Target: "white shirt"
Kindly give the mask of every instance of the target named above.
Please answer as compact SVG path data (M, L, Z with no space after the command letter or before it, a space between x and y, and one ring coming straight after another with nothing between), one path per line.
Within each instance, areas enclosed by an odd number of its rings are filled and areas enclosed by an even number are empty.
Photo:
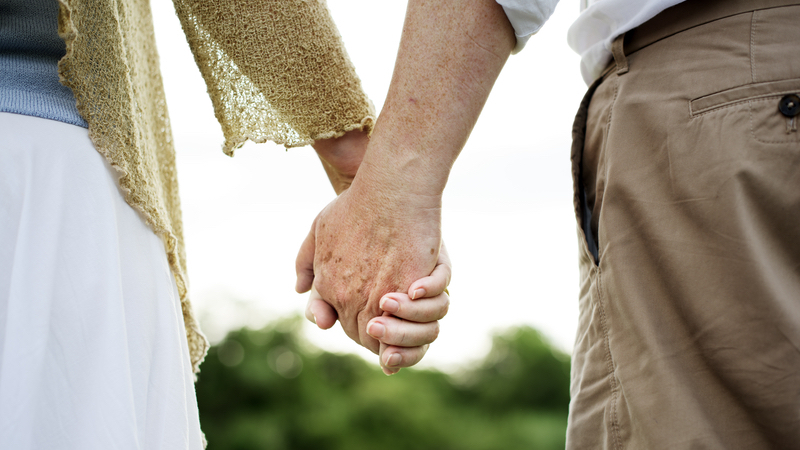
M532 35L539 31L539 30L554 11L558 0L496 0L503 8L509 21L514 29L516 38L516 45L511 54L515 54L523 48Z
M611 59L611 44L616 37L644 23L662 11L684 0L581 0L582 13L569 29L567 39L571 48L581 55L581 73L585 82L589 84L600 75ZM519 52L530 37L537 32L554 11L557 0L496 0L503 8L515 32L517 43L513 53Z

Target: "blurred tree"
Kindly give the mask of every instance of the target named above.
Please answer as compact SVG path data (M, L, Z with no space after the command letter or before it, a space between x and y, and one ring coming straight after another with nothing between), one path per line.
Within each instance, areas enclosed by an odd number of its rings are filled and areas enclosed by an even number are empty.
M492 352L478 368L458 379L434 370L404 370L392 377L385 377L379 369L356 356L326 353L307 344L299 335L300 319L294 318L275 323L261 330L244 329L232 332L221 342L211 348L196 386L201 420L211 450L290 449L372 450L417 449L487 450L492 449L564 449L569 379L569 358L553 349L536 331L526 327L517 328L495 337Z
M474 395L482 406L492 411L529 410L567 411L570 397L569 390L570 361L568 357L554 348L543 338L539 332L529 327L514 328L494 337L492 350L480 367L467 378L467 396Z

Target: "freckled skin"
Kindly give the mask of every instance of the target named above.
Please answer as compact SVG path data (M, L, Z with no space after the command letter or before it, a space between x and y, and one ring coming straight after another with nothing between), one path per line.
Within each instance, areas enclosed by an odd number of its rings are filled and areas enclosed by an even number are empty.
M436 204L424 208L429 216L429 220L434 221L436 233L432 235L427 229L429 222L405 217L405 205L386 196L376 200L367 201L356 184L339 196L317 219L315 240L316 254L314 261L314 285L322 297L335 308L344 329L351 338L377 352L379 343L364 333L367 321L382 314L378 306L381 296L391 292L405 291L412 282L430 274L436 264L441 238L439 230L440 205ZM380 207L382 212L380 220L359 220Z
M496 2L483 0L464 0L457 2L437 2L425 0L410 0L389 93L350 188L345 190L319 214L308 240L313 246L313 278L299 279L298 290L309 289L312 283L323 299L334 307L344 330L352 339L377 353L380 344L366 334L366 322L382 314L377 303L388 292L406 292L412 282L430 274L436 264L441 246L441 199L452 165L466 142L492 87L515 43L513 31L501 7ZM302 248L298 260L299 273L311 272L308 249Z

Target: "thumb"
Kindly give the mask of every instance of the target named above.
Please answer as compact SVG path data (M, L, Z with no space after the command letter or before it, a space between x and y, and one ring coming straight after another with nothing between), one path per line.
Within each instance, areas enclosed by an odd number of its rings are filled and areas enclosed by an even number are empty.
M307 319L316 324L319 328L324 330L332 327L337 322L337 314L334 308L323 299L314 288L312 288L309 297L305 313Z
M301 246L296 259L296 274L297 276L295 290L299 293L303 293L309 291L313 285L314 277L315 236L316 219L315 219L310 231Z

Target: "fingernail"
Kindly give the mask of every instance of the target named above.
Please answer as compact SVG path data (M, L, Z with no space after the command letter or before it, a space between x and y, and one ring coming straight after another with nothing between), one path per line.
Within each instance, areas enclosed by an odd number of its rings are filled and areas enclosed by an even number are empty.
M398 353L394 353L387 359L386 366L389 367L393 367L398 366L401 362L401 357Z
M390 376L395 374L396 372L393 371L387 368L383 367L382 366L382 370L385 375Z
M420 298L423 298L426 294L426 293L425 289L420 288L413 291L411 298L413 300Z
M381 323L376 322L369 325L367 329L368 334L374 338L378 339L383 337L385 333L385 328Z
M380 300L380 308L386 312L395 313L399 311L399 302L391 298L385 297Z
M313 318L312 322L315 324L317 324L316 316L312 314L312 320Z

